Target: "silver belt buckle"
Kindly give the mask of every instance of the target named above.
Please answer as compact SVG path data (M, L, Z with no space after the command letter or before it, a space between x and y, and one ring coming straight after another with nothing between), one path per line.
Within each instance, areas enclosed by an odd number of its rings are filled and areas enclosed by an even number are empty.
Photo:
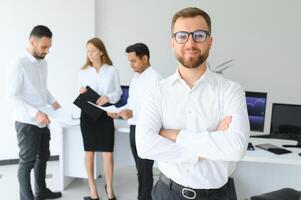
M182 196L188 199L195 199L196 197L196 192L194 190L187 188L183 188L182 191ZM188 191L194 194L193 195L192 197L187 196L185 193L187 191Z

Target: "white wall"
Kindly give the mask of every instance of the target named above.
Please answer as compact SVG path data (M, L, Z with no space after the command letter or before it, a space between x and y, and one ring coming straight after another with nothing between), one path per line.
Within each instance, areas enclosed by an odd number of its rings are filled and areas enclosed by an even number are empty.
M85 44L87 40L94 36L95 31L94 29L95 25L94 0L28 0L24 1L20 0L7 0L0 2L0 11L1 15L0 20L1 30L0 45L1 43L0 54L0 66L2 73L0 73L0 125L1 129L0 134L0 160L18 158L18 152L16 136L13 122L11 118L11 107L7 106L7 102L5 98L5 73L7 64L13 59L24 52L28 44L28 37L31 30L35 25L42 24L46 25L53 31L53 45L47 58L48 64L48 85L51 92L64 107L72 107L72 102L77 93L76 89L77 73L82 64L85 62L86 53ZM57 155L59 150L56 134L52 134L51 149L53 155Z
M44 24L49 26L54 32L53 45L50 53L47 57L49 64L49 87L52 92L63 105L68 107L76 94L76 74L85 57L85 42L94 35L94 27L97 34L105 43L115 65L119 70L122 84L128 84L132 77L132 73L124 51L126 46L138 42L145 42L151 49L151 64L165 77L173 73L177 65L169 44L171 18L175 12L184 7L191 6L199 6L208 12L212 18L214 43L209 60L212 66L218 65L224 61L233 58L235 65L226 71L225 76L237 81L247 90L268 92L268 99L265 132L269 132L271 107L272 102L301 104L301 98L300 87L297 81L301 73L299 58L301 42L301 27L298 20L301 19L301 0L286 0L230 0L226 1L212 0L193 0L189 1L177 0L155 0L151 1L131 0L124 1L116 0L97 0L94 8L94 0L41 0L8 0L0 2L1 23L0 52L0 67L2 72L9 61L24 51L27 45L28 34L33 26L37 24ZM15 132L10 114L11 110L6 106L4 95L5 88L4 79L5 73L0 73L0 160L5 159L16 158L18 151ZM58 149L53 135L52 146L52 153L57 155Z
M298 82L301 73L300 64L301 28L300 24L301 14L301 1L295 0L286 1L282 0L230 0L226 1L214 0L196 0L192 1L174 0L155 0L151 1L131 0L124 1L112 0L96 1L96 34L103 39L116 66L119 70L122 84L128 84L132 75L124 50L127 46L136 42L145 42L150 48L152 65L164 76L169 75L175 71L177 65L171 51L169 39L170 33L170 22L174 13L180 9L189 6L198 6L208 12L212 18L214 43L209 60L211 66L215 66L229 59L234 58L234 66L225 72L225 76L238 82L247 90L268 92L267 112L265 124L265 132L269 132L272 102L301 104L301 87Z

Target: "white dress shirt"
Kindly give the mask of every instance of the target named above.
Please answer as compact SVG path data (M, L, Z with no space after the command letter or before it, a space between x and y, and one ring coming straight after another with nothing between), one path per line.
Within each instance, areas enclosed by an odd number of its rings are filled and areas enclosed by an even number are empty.
M161 79L161 77L159 73L151 67L146 68L142 73L135 73L133 78L131 81L129 89L129 96L127 105L122 108L126 108L132 110L133 114L133 117L128 120L128 124L131 125L136 125L137 120L139 115L141 104L148 90L153 86L155 82Z
M39 109L47 106L47 104L52 105L55 101L55 100L49 91L47 87L47 63L45 59L39 60L35 58L26 50L26 53L10 65L9 64L8 85L8 95L10 99L14 106L13 116L14 120L24 123L35 125L40 127L44 127L47 125L38 124L35 117Z
M138 155L143 158L157 160L160 171L168 177L179 184L196 189L207 189L218 188L224 185L235 168L235 162L242 158L246 149L249 136L249 124L244 90L235 82L225 79L221 76L212 72L207 69L203 75L199 78L191 89L180 76L178 71L173 75L157 83L150 91L143 102L136 129L136 139ZM180 131L176 143L159 135L160 129L179 129ZM218 125L224 117L230 115L233 117L229 128L225 131L216 131ZM199 157L206 159L199 159Z
M78 83L79 88L88 86L98 93L101 96L107 96L109 100L109 103L113 104L118 102L121 96L122 92L120 85L119 76L117 69L115 67L105 64L104 64L97 73L97 71L94 67L90 66L88 66L88 68L80 70L78 76Z

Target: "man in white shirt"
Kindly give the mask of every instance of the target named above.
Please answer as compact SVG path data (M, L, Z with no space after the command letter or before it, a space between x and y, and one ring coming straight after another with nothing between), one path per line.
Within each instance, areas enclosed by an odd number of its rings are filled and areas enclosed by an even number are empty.
M34 167L35 183L35 187L36 199L54 199L62 196L61 192L53 192L46 187L45 177L46 171L46 164L50 156L49 144L50 138L50 132L47 126L50 122L47 115L38 109L45 108L49 103L55 110L61 107L59 103L52 96L47 87L47 63L44 58L48 53L52 43L52 33L47 26L39 25L33 28L30 34L29 41L29 45L24 55L19 58L9 66L8 85L8 95L14 106L13 118L14 117L19 149L19 163L18 176L21 200L34 200L34 197L31 186L30 173Z
M138 200L152 200L151 193L153 185L153 176L152 169L154 161L152 160L139 158L137 154L135 139L135 130L137 119L139 118L140 108L142 102L146 93L153 84L157 81L161 79L160 75L156 70L151 67L149 62L150 56L148 47L142 43L136 43L126 48L126 52L128 55L128 59L132 68L135 73L130 85L128 102L124 109L115 115L111 113L110 115L115 118L120 117L124 119L128 119L128 122L130 126L130 143L133 156L135 160L136 166L138 173Z
M226 79L221 76L210 71L206 63L212 43L210 18L207 13L198 8L190 7L181 10L174 15L171 28L172 34L171 43L175 56L179 63L179 67L173 75L157 83L144 98L136 129L136 141L138 154L141 158L157 160L161 175L153 190L153 199L160 200L180 200L184 199L213 200L222 200L227 199L227 184L228 178L235 168L235 162L241 159L246 149L249 135L249 125L244 91L238 84Z

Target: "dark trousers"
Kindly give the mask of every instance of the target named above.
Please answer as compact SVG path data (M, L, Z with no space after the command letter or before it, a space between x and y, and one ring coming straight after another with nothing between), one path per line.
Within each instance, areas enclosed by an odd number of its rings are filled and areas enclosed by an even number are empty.
M49 145L50 137L50 132L48 128L40 128L34 125L19 122L15 122L15 128L17 133L17 137L19 149L19 160L18 176L20 192L20 200L34 200L31 184L30 175L32 168L34 168L35 184L35 193L39 194L43 193L46 189L46 184L45 180L46 172L46 164L49 159L50 155Z
M130 129L130 144L132 153L135 160L136 166L138 173L138 199L141 200L150 200L152 199L151 194L153 186L153 174L152 170L154 161L153 160L143 159L139 158L137 152L135 138L135 126L131 124Z
M175 190L174 191L170 185L166 185L163 181L159 179L155 185L153 189L152 196L154 200L187 200L190 198L185 198L182 194L181 192ZM198 200L229 200L227 192L227 188L224 189L217 192L211 192L209 189L208 192L204 192L201 194L199 194L193 199Z

